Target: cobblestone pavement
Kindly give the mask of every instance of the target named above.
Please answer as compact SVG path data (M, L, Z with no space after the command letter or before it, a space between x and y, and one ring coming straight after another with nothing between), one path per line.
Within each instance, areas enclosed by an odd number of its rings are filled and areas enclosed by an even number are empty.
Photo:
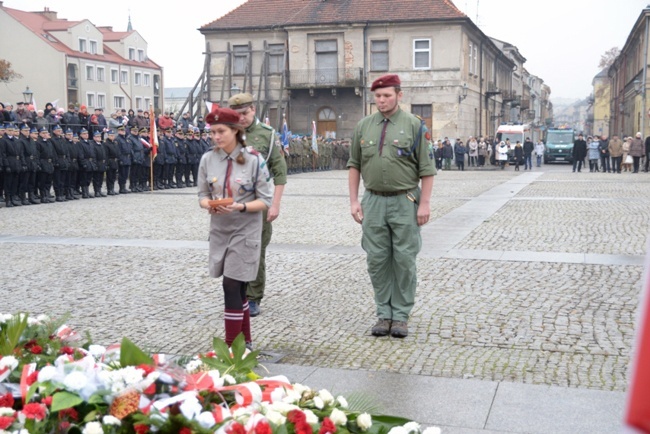
M274 225L273 243L284 245L281 250L270 249L267 256L268 280L262 315L252 320L255 346L278 357L283 363L334 368L361 369L445 377L470 378L612 390L625 390L643 267L555 262L430 258L418 258L419 295L409 323L411 334L404 340L370 337L369 328L374 322L374 305L363 253L327 253L328 246L359 246L360 230L349 215L346 171L290 175L279 220ZM3 303L0 311L60 314L71 312L69 323L93 336L98 343L109 344L127 335L148 349L181 355L208 350L212 336L223 336L221 282L207 276L207 216L197 206L195 189L178 190L0 210L0 277ZM543 173L461 241L454 249L553 252L590 252L643 255L650 222L650 175L572 174L567 166L546 166ZM444 171L436 178L432 205L433 219L445 215L520 174L511 171L464 171ZM168 240L151 248L145 240ZM119 240L131 240L132 247L117 246ZM194 241L186 248L171 241ZM25 241L12 236L41 236ZM424 230L436 231L434 220ZM101 247L92 240L105 238Z

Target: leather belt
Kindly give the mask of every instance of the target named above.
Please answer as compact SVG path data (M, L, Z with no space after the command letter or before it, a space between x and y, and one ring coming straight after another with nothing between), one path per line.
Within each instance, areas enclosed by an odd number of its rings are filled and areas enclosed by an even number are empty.
M374 195L376 195L386 197L391 197L400 195L405 194L407 194L409 190L401 190L389 192L375 191L376 190L367 189L367 191Z

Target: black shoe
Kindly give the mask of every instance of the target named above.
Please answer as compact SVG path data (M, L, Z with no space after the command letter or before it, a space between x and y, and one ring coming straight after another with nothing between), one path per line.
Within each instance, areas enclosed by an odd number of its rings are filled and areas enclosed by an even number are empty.
M56 196L55 201L58 202L65 202L65 199L61 196Z
M12 202L14 206L20 206L22 205L22 201L19 199L15 198L10 201Z
M31 205L31 203L25 198L21 200L21 204L24 205Z
M7 209L9 207L14 207L14 203L13 205L12 201L8 200L10 201L6 201L6 205Z
M379 319L377 323L372 327L371 332L373 336L387 336L389 333L391 329L391 325L392 321L387 319Z
M261 310L258 303L254 301L250 301L248 302L249 306L249 313L251 317L255 317L261 314Z

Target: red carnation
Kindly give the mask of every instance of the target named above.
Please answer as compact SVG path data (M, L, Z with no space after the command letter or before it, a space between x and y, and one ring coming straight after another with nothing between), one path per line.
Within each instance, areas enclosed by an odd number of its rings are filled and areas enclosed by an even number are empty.
M255 434L272 434L272 429L268 423L264 421L259 421L255 427Z
M304 422L300 422L295 425L295 433L298 434L313 434L313 431L311 427L308 423Z
M237 422L233 422L230 426L226 431L227 434L246 434L246 430L243 425Z
M192 433L191 429L187 427L183 427L179 432L179 434L190 434Z
M14 399L11 393L7 393L4 395L0 395L0 407L7 407L12 408L14 404Z
M206 353L206 357L209 357L214 358L216 355L217 354L213 351L208 351L210 352Z
M334 434L336 431L336 427L329 417L325 417L322 423L321 427L319 431L319 434Z
M53 398L52 396L47 396L41 400L42 403L49 407L51 407Z
M298 424L301 422L306 422L306 416L302 411L298 410L291 410L287 415L287 420L292 423L294 424Z
M139 434L145 434L149 432L149 426L144 424L134 424L133 426L136 433Z
M34 345L29 348L29 349L32 354L40 354L43 352L43 348L41 346L37 345Z
M65 347L61 347L60 352L61 354L72 355L74 354L75 350L74 348L67 346L63 346Z
M155 368L149 365L143 364L141 364L136 367L144 371L144 376L146 376L155 371Z
M78 415L77 411L73 408L67 408L69 409L64 409L59 411L58 413L59 419L69 419L75 421L79 420L78 419Z
M67 432L71 425L71 423L67 421L63 421L59 423L59 432L63 432L63 433Z
M15 419L14 417L8 416L0 416L0 429L5 430L10 426L12 425Z
M27 419L32 419L41 420L45 418L46 414L45 407L38 403L30 403L23 406L22 412Z
M37 340L33 339L29 341L24 345L25 349L26 349L30 350L32 347L36 345L36 341Z

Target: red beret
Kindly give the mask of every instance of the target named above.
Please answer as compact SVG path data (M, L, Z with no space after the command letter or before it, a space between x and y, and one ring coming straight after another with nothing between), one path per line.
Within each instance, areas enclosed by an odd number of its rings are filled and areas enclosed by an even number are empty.
M370 90L373 91L379 88L392 87L400 87L401 83L400 79L399 79L398 75L394 74L389 74L380 77L373 82Z
M238 112L228 108L222 108L215 104L214 104L211 112L207 115L205 119L206 123L211 125L216 124L228 124L235 125L239 124L241 116Z

